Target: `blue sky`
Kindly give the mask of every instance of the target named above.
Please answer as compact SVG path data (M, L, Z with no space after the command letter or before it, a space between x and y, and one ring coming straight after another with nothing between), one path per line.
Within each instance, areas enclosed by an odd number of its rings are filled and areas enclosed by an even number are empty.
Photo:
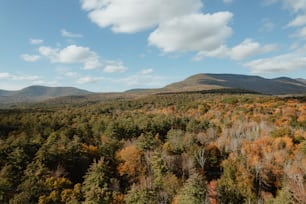
M229 73L255 75L271 78L285 76L296 78L306 78L306 0L172 0L42 0L2 0L0 8L0 89L15 90L32 85L61 86L71 86L99 92L122 91L135 88L158 88L198 73Z

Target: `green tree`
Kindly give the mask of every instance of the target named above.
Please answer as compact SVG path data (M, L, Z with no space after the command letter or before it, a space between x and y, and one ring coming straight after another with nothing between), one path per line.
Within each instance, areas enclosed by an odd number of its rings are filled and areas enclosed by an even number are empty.
M178 202L176 203L181 204L199 204L208 203L208 195L206 186L206 182L202 176L200 174L194 173L186 182L180 192L177 199Z
M129 191L128 192L125 198L125 202L128 204L157 204L157 202L155 200L154 192L151 190L147 188L142 188L138 186L132 186L131 190Z
M38 199L40 195L46 194L48 190L46 185L45 184L45 179L48 175L48 170L41 162L37 161L34 161L29 164L24 172L24 176L21 183L20 184L17 188L17 193L11 201L13 202L11 203L38 203Z
M109 187L110 181L111 180L110 175L110 169L108 165L108 161L107 163L103 157L98 161L94 161L90 167L84 178L83 187L82 189L84 194L86 204L107 204L111 202L112 198L112 193Z
M227 203L232 204L239 203L254 202L256 196L252 185L253 179L252 175L248 176L248 172L244 169L243 173L238 168L237 163L227 160L223 162L223 173L217 184L218 195L220 203Z

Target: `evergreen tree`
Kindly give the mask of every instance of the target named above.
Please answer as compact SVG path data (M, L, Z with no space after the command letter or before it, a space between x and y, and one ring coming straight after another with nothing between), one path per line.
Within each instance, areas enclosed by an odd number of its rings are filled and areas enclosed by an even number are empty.
M206 182L205 182L203 177L200 175L196 173L194 173L186 182L184 186L181 190L178 197L178 204L199 204L208 203L208 195L206 186Z
M86 204L109 204L112 198L111 192L109 188L110 176L109 178L110 172L110 168L109 170L108 164L103 157L98 161L93 162L89 169L84 178L83 187L82 189L84 194Z

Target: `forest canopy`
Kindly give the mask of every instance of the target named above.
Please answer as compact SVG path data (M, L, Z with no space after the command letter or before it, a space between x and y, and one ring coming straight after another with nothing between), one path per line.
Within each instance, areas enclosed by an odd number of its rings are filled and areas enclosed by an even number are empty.
M305 97L287 98L247 94L229 94L173 93L162 95L155 95L134 99L119 100L79 106L53 106L6 109L0 110L0 203L37 203L44 204L77 203L149 203L176 203L180 204L215 203L306 203L306 104Z

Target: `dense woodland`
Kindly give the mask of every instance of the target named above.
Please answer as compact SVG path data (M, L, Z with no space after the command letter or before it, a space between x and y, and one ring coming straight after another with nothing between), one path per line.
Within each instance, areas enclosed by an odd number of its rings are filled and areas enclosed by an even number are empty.
M0 111L0 203L21 203L58 204L62 203L115 204L123 203L132 204L157 204L162 203L185 204L220 203L268 203L273 204L306 203L306 97L294 98L285 98L247 94L194 94L183 94L154 95L136 99L118 100L82 106L63 106L4 109Z

